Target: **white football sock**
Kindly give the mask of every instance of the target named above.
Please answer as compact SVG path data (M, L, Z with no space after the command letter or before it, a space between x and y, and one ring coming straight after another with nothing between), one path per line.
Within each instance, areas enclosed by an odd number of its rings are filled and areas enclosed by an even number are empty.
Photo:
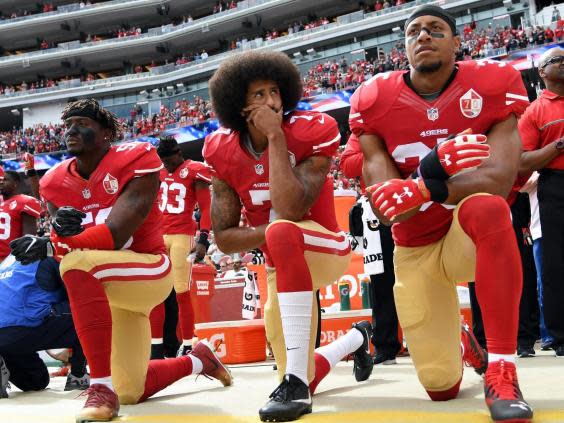
M326 358L332 368L346 356L352 353L362 346L364 338L360 331L353 328L344 335L327 345L318 348L314 351Z
M187 357L191 359L193 368L192 370L192 374L200 374L203 370L203 364L201 360L193 355L187 355L183 357Z
M282 326L286 349L286 374L292 374L300 379L308 386L308 379L307 375L312 314L313 291L302 291L300 292L278 293L278 298L279 302Z
M504 354L502 354L488 353L488 363L492 363L498 361L503 360L506 362L513 363L514 365L515 361L515 355L513 354L508 355Z
M163 338L152 338L151 340L151 344L154 345L164 344L163 343Z
M91 378L90 382L90 386L94 385L95 384L100 384L104 385L110 389L115 392L115 390L112 383L112 379L111 376L107 376L109 377L97 378Z

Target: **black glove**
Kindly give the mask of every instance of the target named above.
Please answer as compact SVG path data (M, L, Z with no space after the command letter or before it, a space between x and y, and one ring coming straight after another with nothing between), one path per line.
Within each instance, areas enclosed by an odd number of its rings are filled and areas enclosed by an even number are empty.
M28 234L11 241L9 245L16 260L25 265L53 256L53 248L49 237L41 237L30 235Z
M57 235L64 237L73 236L81 233L84 229L82 225L82 221L86 214L70 206L65 206L58 209L55 215L52 219L52 226Z

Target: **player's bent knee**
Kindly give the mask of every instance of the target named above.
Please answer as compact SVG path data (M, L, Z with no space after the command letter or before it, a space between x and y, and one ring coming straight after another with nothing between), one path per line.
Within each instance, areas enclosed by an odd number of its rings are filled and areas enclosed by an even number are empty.
M442 401L454 398L458 392L461 379L461 367L457 372L452 369L444 366L430 365L421 366L417 370L418 377L421 383L433 401Z
M88 251L83 251L78 250L69 253L64 256L60 263L60 273L62 277L67 271L72 270L77 270L88 271L92 267L89 262L88 257Z
M511 218L509 206L504 198L496 195L484 195L473 196L464 201L458 212L458 217L460 224L466 233L473 239L478 236L482 237L493 232L498 231L502 229L511 228Z
M277 259L287 257L289 251L300 249L303 251L304 247L304 238L301 229L293 222L285 220L279 220L270 224L266 229L265 238L269 252L275 264Z
M460 378L457 383L450 388L445 390L438 391L434 391L426 390L426 391L430 398L434 401L447 401L456 398L460 389L460 386L462 378Z

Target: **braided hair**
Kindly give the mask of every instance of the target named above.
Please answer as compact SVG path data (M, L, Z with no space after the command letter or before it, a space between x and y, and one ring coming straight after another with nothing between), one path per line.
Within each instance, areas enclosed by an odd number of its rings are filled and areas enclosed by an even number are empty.
M87 117L99 123L103 127L110 130L111 134L111 140L115 140L121 130L121 126L116 116L110 111L101 106L96 99L90 98L86 99L83 99L68 103L62 112L61 117L63 121L73 116Z

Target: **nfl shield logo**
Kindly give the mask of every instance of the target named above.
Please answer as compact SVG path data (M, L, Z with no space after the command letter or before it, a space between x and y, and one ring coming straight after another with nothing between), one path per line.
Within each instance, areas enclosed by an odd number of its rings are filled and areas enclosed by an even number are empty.
M262 164L259 164L255 165L255 170L257 175L261 175L264 174L264 168Z
M117 193L119 187L118 180L110 174L108 172L103 180L103 186L105 190L108 194L113 194Z
M91 193L89 189L87 188L86 188L82 190L82 194L84 199L90 199L91 197Z
M431 109L427 109L427 116L430 121L434 121L438 119L439 117L439 113L438 108L429 108Z
M470 88L460 99L460 106L461 112L465 117L470 118L476 118L480 113L482 109L483 100L481 96L477 92Z

